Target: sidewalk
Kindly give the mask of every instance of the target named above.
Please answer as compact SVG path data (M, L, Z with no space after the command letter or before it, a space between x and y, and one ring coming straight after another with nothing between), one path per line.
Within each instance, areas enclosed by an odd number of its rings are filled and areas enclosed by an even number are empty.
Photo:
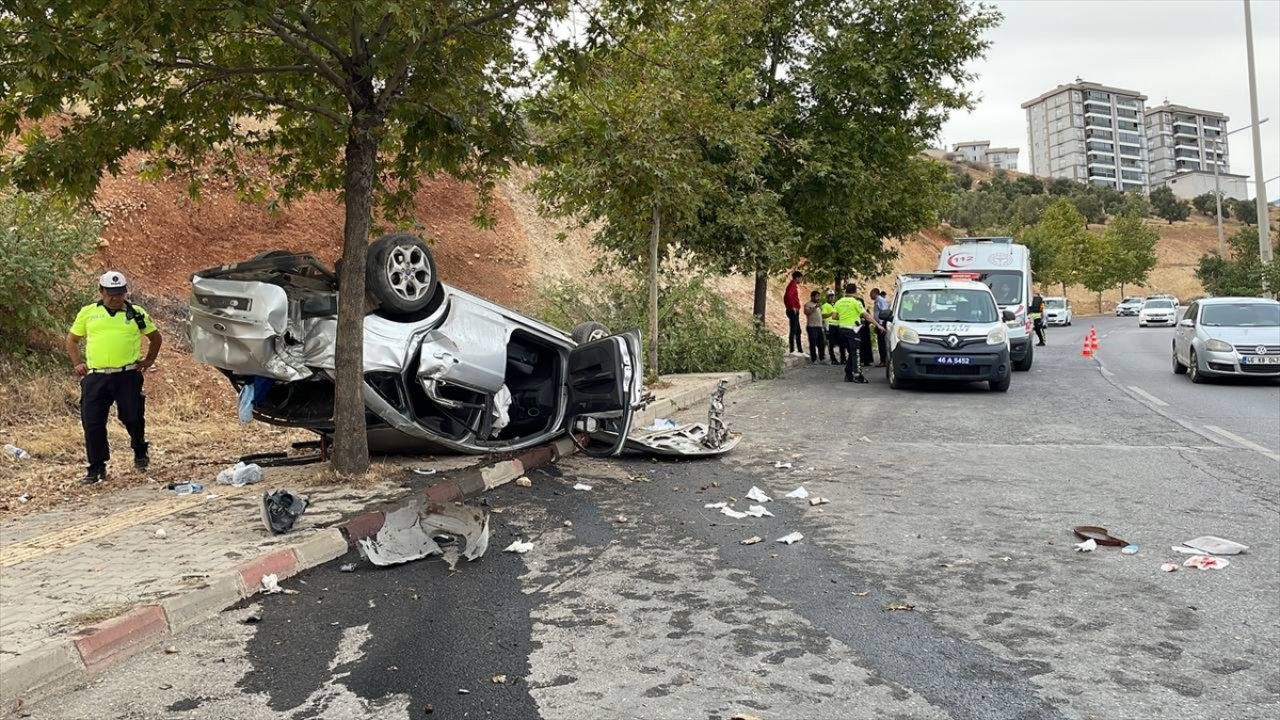
M30 701L60 686L84 680L137 652L210 617L259 590L265 573L286 577L346 554L349 539L378 531L382 509L397 506L416 494L441 502L468 497L505 483L575 450L567 439L506 458L452 456L403 458L388 463L380 481L363 485L318 485L314 467L267 468L263 483L239 488L216 485L210 477L203 493L184 497L156 488L133 488L83 506L0 521L0 698L6 711L17 697ZM637 426L682 409L700 406L722 378L733 388L752 382L750 373L664 376L653 402L637 419ZM272 537L261 526L259 507L261 492L283 487L310 497L311 505L290 533ZM411 472L417 466L438 470L428 477ZM789 356L788 367L802 364Z

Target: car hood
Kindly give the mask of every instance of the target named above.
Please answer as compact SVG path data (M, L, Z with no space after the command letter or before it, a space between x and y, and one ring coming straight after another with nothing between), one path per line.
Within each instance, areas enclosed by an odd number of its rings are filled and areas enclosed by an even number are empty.
M1280 328L1274 327L1234 327L1201 325L1202 336L1208 339L1218 339L1234 345L1252 346L1261 345L1280 345Z

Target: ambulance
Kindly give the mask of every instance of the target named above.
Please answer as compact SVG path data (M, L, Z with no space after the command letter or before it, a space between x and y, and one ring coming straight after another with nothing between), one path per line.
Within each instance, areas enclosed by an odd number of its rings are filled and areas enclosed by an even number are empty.
M987 285L995 297L1001 311L1010 310L1014 318L1006 323L1012 364L1014 370L1027 371L1032 367L1034 353L1033 326L1028 307L1032 296L1032 278L1029 249L1014 242L1011 237L965 237L942 249L937 268L938 272L951 274L959 279L977 280Z

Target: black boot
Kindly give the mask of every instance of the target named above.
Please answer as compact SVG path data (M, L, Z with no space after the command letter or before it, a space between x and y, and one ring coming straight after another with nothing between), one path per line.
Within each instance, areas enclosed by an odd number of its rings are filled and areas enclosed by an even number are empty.
M105 469L89 469L85 477L81 479L80 484L90 485L102 482L106 479Z
M134 447L134 467L139 470L144 470L148 468L150 460L148 451L149 447L149 443L144 443L139 447Z
M868 384L869 382L867 378L863 374L859 373L849 381L859 384Z

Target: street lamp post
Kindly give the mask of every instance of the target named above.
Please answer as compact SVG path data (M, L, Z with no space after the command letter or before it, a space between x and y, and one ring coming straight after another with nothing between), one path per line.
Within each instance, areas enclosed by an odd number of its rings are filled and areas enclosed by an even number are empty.
M1214 142L1213 166L1214 170L1217 233L1218 241L1218 255L1225 259L1226 255L1222 210L1222 193L1220 188L1219 171L1219 165L1221 157L1221 140L1231 134L1255 127L1252 123L1251 125L1239 128L1218 136L1206 136ZM1267 122L1270 118L1264 118L1260 121L1255 124L1260 125Z
M1252 134L1256 187L1255 191L1258 220L1260 258L1264 266L1272 262L1272 250L1269 239L1269 219L1262 162L1262 155L1254 54L1251 18L1251 0L1244 0L1244 10L1251 118L1253 125ZM1267 287L1264 279L1264 295L1269 298L1273 297L1272 289Z

